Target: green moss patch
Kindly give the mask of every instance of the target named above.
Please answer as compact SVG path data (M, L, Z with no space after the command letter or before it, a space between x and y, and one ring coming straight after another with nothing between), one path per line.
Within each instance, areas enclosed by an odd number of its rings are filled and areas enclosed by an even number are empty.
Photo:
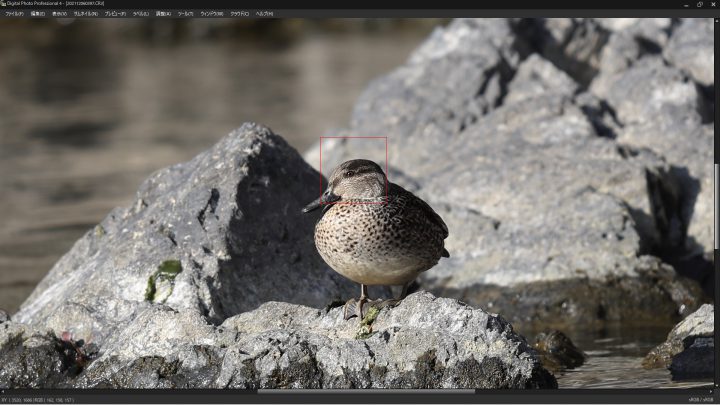
M99 224L95 226L94 231L95 236L99 238L105 235L106 235L106 231L102 225Z
M359 328L356 334L355 339L366 339L373 335L372 326L381 310L374 306L371 306L365 316L362 320Z
M163 302L172 294L172 292L174 285L174 280L177 275L182 272L182 266L180 260L166 260L161 263L156 270L148 279L145 294L145 301L157 302L156 300L160 295L164 296L158 301ZM158 294L158 290L162 287L160 286L164 286L164 294Z

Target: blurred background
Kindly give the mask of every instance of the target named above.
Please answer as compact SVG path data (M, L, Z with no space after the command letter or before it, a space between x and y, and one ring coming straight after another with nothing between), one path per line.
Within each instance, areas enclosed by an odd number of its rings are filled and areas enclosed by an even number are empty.
M439 19L387 20L105 20L0 20L0 215L0 308L12 314L72 243L104 217L112 208L130 203L138 186L154 170L190 159L247 120L269 125L301 153L321 136L347 124L354 101L370 80L402 64L412 50L437 26L447 22Z

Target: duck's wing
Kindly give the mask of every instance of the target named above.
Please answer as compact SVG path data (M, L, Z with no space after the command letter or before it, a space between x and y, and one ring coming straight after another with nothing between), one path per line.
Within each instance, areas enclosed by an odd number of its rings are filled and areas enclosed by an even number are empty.
M414 195L411 196L415 198L415 203L419 205L420 208L430 221L442 229L443 233L443 239L447 238L449 234L447 226L442 219L425 201Z
M406 204L400 204L398 205L417 210L423 218L442 230L443 239L447 238L449 234L447 226L439 215L423 200L412 193L393 183L391 183L391 194L395 194L400 200L405 200Z

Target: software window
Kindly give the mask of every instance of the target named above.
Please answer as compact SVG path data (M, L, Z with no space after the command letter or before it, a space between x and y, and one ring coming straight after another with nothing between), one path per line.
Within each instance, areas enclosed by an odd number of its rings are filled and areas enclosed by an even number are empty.
M54 1L0 0L0 404L58 403L719 403L715 323L717 284L715 116L715 29L720 17L716 1L607 2L585 6L567 2L487 4L453 2L412 9L395 2L368 2L340 10L338 4L202 2Z

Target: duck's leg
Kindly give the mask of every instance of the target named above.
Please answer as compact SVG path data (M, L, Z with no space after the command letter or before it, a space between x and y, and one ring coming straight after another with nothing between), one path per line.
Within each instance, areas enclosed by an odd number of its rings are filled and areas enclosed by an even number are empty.
M368 300L367 286L363 284L361 284L361 295L359 300L358 301L356 310L356 314L361 320L363 317L363 311L362 313L363 306Z
M407 296L408 289L413 281L411 281L404 284L400 295L397 299L393 298L385 300L378 300L373 302L373 306L379 309L389 306L394 306L398 304L403 299Z
M361 283L361 294L359 299L352 298L347 301L344 307L344 319L347 320L357 315L361 320L363 316L362 310L364 305L368 300L367 286ZM355 305L355 313L352 313L350 308Z
M406 297L410 286L413 282L414 281L410 281L404 284L399 298L397 299L400 300L401 300L405 298Z

